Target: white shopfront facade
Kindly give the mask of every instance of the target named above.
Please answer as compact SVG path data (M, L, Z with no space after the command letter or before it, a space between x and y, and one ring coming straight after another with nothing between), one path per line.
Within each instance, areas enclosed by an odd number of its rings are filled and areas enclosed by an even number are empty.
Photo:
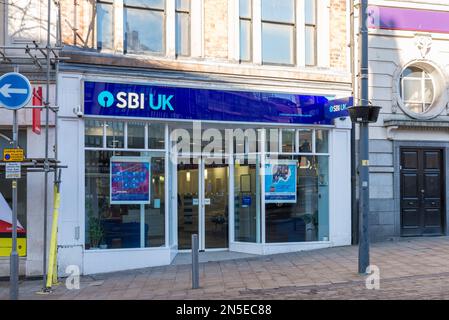
M263 255L347 245L351 245L350 138L351 125L348 118L336 118L329 124L296 124L261 122L152 118L98 114L86 114L85 83L134 84L149 87L212 89L218 93L228 91L263 92L224 84L213 86L199 82L190 86L167 80L152 81L136 77L100 76L61 72L59 76L60 136L59 153L61 162L67 165L61 187L61 211L58 236L58 260L60 273L64 274L66 266L77 265L83 275L164 265L169 265L177 254L189 250L191 234L199 234L201 250L225 250ZM134 205L114 205L110 203L110 164L112 159L145 158L151 163L150 188L151 200L148 204ZM266 203L265 172L274 157L281 163L296 163L296 195L294 203ZM227 139L211 154L206 152L211 135L238 130L249 133L242 139ZM190 149L180 151L172 146L181 139L179 133L194 134ZM278 148L271 145L269 137L277 133ZM328 94L340 99L347 96L345 92L333 92ZM301 95L315 93L299 90L285 93Z

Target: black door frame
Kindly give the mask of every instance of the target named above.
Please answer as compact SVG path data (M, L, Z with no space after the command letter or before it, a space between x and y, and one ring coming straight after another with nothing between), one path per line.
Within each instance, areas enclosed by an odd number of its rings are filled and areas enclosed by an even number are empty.
M397 212L397 221L396 226L397 234L402 237L408 237L402 235L402 203L401 205L402 195L401 169L402 163L402 150L433 150L441 152L441 219L442 231L443 235L449 235L448 224L447 224L449 215L446 203L447 187L449 170L444 169L448 166L447 160L448 161L447 153L449 149L449 144L445 143L421 143L417 144L412 142L403 142L395 146L396 162L397 166L395 172L395 188Z

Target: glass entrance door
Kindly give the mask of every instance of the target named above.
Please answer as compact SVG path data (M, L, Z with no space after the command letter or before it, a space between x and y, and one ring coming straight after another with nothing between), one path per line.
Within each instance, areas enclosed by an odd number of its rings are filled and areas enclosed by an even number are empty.
M178 249L182 250L187 249L191 249L191 235L199 233L199 229L200 195L199 190L200 172L198 164L179 164L177 167L177 196L178 218Z
M204 159L204 173L203 177L204 187L204 204L205 244L206 249L228 248L228 237L229 231L228 224L229 220L228 191L229 190L228 181L229 173L227 164L216 164L208 159Z
M213 249L224 249L228 247L229 221L228 189L229 168L227 164L221 164L222 161L215 161L203 158L196 164L189 165L181 164L177 166L178 227L178 249L181 250L191 249L191 237L194 233L199 235L199 240L200 250Z

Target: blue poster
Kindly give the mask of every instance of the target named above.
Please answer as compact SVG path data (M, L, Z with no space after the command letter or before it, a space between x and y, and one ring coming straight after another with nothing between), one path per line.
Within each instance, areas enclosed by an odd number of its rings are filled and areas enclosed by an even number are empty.
M268 161L265 166L265 203L297 203L297 168L298 162L289 160L277 160L275 161Z
M110 200L111 204L150 204L150 167L151 169L150 159L146 158L132 157L112 157L110 164Z

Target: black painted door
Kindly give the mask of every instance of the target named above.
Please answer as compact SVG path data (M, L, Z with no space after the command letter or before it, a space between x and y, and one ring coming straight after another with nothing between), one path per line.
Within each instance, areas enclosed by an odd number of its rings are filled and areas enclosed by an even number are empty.
M401 154L401 236L443 235L443 210L444 206L443 189L443 155L442 150L432 149L415 149L403 148Z

